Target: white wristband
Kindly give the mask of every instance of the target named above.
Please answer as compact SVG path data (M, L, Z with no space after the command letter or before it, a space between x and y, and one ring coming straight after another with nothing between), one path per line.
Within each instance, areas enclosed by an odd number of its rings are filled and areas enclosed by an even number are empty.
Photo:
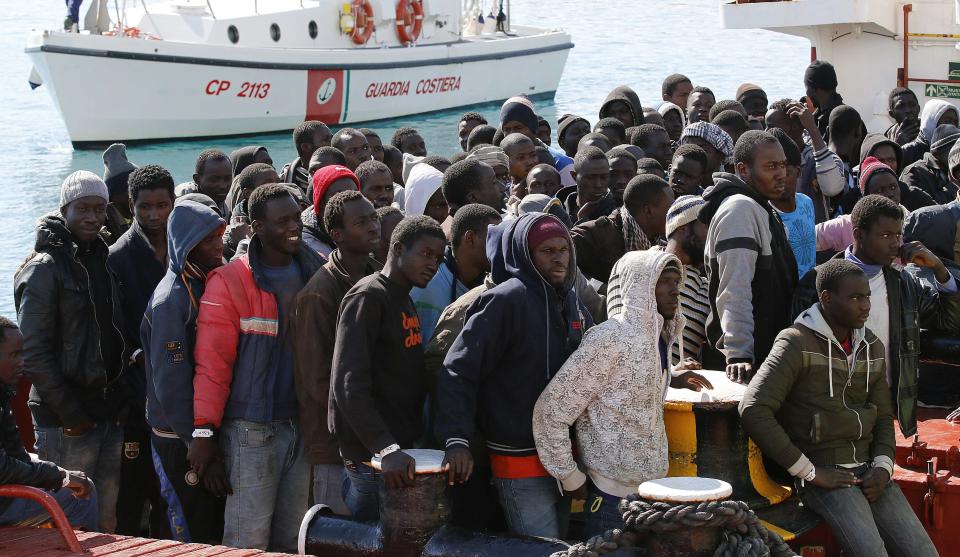
M381 459L381 460L391 453L401 450L400 446L395 443L388 446L379 452L375 454L376 457Z

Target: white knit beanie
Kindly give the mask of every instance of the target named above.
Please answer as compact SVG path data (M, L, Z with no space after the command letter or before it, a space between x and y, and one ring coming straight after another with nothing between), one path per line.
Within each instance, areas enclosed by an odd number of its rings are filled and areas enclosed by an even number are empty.
M66 177L62 183L60 195L60 208L65 207L73 201L77 199L90 196L101 197L104 201L109 202L108 190L106 185L100 177L89 171L83 170L79 170Z
M665 229L666 237L669 238L673 233L677 229L696 220L701 209L706 203L701 196L685 195L677 198L671 206L666 215L666 225Z

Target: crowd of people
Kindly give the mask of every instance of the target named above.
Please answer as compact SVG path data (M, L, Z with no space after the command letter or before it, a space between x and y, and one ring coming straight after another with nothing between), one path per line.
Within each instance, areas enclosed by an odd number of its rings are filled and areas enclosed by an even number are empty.
M82 170L65 177L58 206L38 222L35 247L15 275L16 321L0 319L0 380L10 388L27 376L39 459L31 460L19 439L4 391L0 481L50 488L76 526L138 535L149 507L150 536L293 552L302 517L311 503L360 520L378 519L380 492L414 485L413 447L444 450L454 522L473 528L564 539L572 500L585 500L584 537L622 525L615 505L644 481L666 476L668 454L662 407L668 388L712 389L700 368L719 370L748 387L740 408L743 426L766 456L795 478L801 500L830 524L848 555L936 555L936 551L896 484L892 483L895 421L906 437L916 433L921 328L956 335L960 327L957 256L960 252L960 134L957 108L939 99L920 104L909 88L889 92L891 126L883 135L869 135L857 110L843 103L833 66L817 61L803 75L804 97L770 102L761 86L745 83L726 101L679 73L665 78L659 108L646 107L628 86L616 87L602 103L594 126L582 115L564 114L553 128L522 95L505 101L495 122L468 111L450 131L461 150L449 158L431 154L418 130L404 126L385 139L373 131L304 122L292 134L298 157L278 171L267 149L205 150L198 155L191 182L177 185L167 168L130 163L121 143L104 151L104 177ZM45 517L33 504L0 499L0 523L36 523Z

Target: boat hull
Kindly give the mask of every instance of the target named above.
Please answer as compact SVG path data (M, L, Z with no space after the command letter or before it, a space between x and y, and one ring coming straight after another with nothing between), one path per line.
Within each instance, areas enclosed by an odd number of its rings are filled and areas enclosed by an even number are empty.
M384 49L378 58L354 62L351 51L317 52L311 64L300 51L295 61L242 60L85 48L46 43L26 48L64 120L71 141L78 147L92 147L116 141L137 142L264 133L290 130L306 119L320 120L330 124L348 124L400 117L505 99L519 93L540 96L555 93L571 44L545 34L546 41L527 41L518 48L507 49L492 43L486 50L467 44L461 53L452 53L460 44L403 49ZM404 51L418 51L416 58L402 57Z

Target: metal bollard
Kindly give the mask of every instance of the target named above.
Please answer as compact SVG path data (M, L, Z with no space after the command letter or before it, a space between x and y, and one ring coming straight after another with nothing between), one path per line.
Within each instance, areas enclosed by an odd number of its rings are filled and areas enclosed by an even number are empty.
M374 524L357 522L344 517L334 516L328 508L318 505L310 509L302 521L298 548L300 554L327 557L488 557L508 555L522 555L526 557L549 557L553 552L565 550L568 546L560 542L535 538L523 538L491 535L446 525L451 510L447 497L447 476L438 469L443 456L442 451L408 450L418 463L414 486L409 488L387 490L380 478L380 523Z

